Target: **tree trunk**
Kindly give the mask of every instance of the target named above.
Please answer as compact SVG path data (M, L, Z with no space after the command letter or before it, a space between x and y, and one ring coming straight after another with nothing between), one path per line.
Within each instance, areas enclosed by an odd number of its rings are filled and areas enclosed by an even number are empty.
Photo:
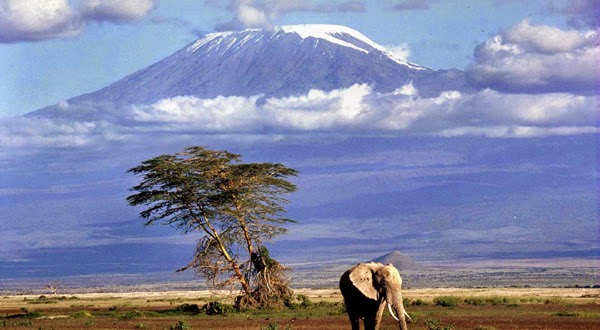
M248 295L251 293L250 287L239 267L234 259L230 256L221 239L218 232L216 230L210 223L205 216L204 222L209 229L213 233L209 233L216 241L218 245L218 248L221 252L226 261L230 264L234 271L240 283L245 294Z

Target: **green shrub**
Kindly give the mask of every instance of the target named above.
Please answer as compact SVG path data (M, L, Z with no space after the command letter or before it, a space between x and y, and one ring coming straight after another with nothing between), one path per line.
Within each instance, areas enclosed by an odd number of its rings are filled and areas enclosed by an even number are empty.
M490 305L501 305L511 303L516 303L517 299L513 298L498 296L488 296L486 297L468 297L464 298L464 303L471 305L477 306Z
M236 309L231 305L225 304L217 301L213 301L208 303L203 306L203 310L206 314L207 315L224 315L232 312Z
M308 308L309 307L313 304L311 300L305 295L300 294L296 296L298 297L297 298L300 303L300 307L304 308Z
M42 316L42 313L40 312L31 310L26 307L22 307L20 310L26 314L22 315L23 317L28 318L37 318Z
M478 306L482 306L487 304L485 298L481 297L468 297L464 299L464 302L469 305Z
M260 330L279 330L279 325L276 323L271 323L266 327L265 327ZM284 330L292 330L292 326L290 325L289 325L285 327Z
M121 313L116 317L120 320L129 320L145 315L141 312L137 311L126 311L128 312Z
M549 304L562 305L567 304L567 300L563 298L559 297L552 297L550 298L545 300L544 302L545 304Z
M190 330L191 328L184 320L180 320L175 324L170 326L169 330Z
M276 323L270 323L270 324L262 329L263 330L279 330L279 325Z
M557 312L552 314L553 316L568 317L573 317L592 318L600 318L600 313L586 312Z
M445 325L445 326L440 324L440 321L436 320L427 320L426 323L428 330L453 330L454 328L454 324Z
M453 307L458 306L461 299L459 297L451 296L442 296L438 297L435 297L433 301L435 305L445 307Z
M200 309L198 305L196 304L189 304L185 303L176 307L176 311L182 313L187 313L195 315L200 313Z
M32 325L32 320L18 321L0 320L0 327L31 327Z
M582 314L577 312L558 312L551 314L555 316L570 317L578 317L582 316Z

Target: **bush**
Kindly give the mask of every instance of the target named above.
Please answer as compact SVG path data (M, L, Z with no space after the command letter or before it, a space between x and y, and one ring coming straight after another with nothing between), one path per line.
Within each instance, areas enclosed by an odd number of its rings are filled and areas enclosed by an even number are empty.
M175 324L170 326L169 330L190 330L191 328L184 320L180 320Z
M428 329L429 330L453 330L454 328L454 324L450 324L445 326L441 325L439 321L437 320L427 320L426 322Z
M279 325L276 323L270 323L267 327L260 329L263 330L279 330ZM293 326L289 325L287 326L286 326L284 330L291 330Z
M559 297L552 297L550 298L545 300L544 302L545 304L549 304L562 305L567 304L567 300L563 298Z
M302 308L307 308L313 305L312 301L305 295L300 294L296 297L299 302L299 306Z
M225 314L233 312L235 310L233 306L232 305L228 305L217 301L211 301L213 302L209 302L203 306L203 309L207 315L225 315Z
M24 307L22 307L21 310L22 311L26 314L23 315L23 317L28 318L37 318L42 316L42 313L37 311L29 310L28 308Z
M482 306L487 304L485 298L479 297L468 297L464 299L464 302L469 305L478 306Z
M441 297L436 297L433 301L435 305L445 307L453 307L458 306L461 299L459 297L451 296L439 296Z
M464 298L464 303L471 305L477 306L490 305L488 304L495 305L501 305L511 303L515 303L518 301L516 298L512 298L499 296L489 296L485 297L468 297Z
M197 304L189 304L185 303L176 307L176 311L182 313L188 313L193 315L198 314L200 313L200 309Z
M270 323L269 325L262 329L263 330L279 330L279 325L276 323Z
M129 320L145 315L141 312L137 311L127 311L129 312L122 313L117 316L118 319L121 320Z
M3 327L31 327L32 325L32 320L18 321L0 320L0 326Z
M579 317L583 314L575 312L574 312L557 312L551 315L557 316L568 317Z

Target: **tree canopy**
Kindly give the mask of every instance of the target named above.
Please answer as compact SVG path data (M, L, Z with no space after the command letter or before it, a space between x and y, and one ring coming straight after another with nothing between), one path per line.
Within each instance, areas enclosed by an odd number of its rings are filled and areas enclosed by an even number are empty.
M199 234L195 255L192 261L179 271L192 268L216 287L239 283L247 301L259 300L263 297L289 291L282 272L285 268L270 257L264 243L286 232L285 224L293 221L283 216L288 201L283 195L295 191L297 187L286 178L297 175L297 171L277 163L241 163L241 156L227 151L217 151L195 146L173 155L163 155L149 159L128 171L141 177L141 182L130 189L134 194L126 198L131 206L144 206L139 216L146 220L145 226L158 222L170 225L183 232Z

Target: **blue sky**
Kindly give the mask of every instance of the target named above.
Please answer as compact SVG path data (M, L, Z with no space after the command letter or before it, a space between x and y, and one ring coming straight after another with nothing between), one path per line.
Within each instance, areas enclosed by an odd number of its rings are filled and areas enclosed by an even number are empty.
M284 261L360 261L400 249L424 261L528 258L597 260L600 245L598 239L598 74L600 18L596 0L533 1L467 0L312 1L290 0L71 0L0 0L0 234L0 278L112 272L143 272L175 269L187 263L197 238L160 226L144 229L136 210L124 203L130 187L138 182L125 171L152 156L179 151L190 145L203 145L242 154L244 160L280 162L300 170L297 193L291 196L290 217L299 221L272 251ZM67 99L96 90L166 57L205 34L226 29L269 28L279 24L340 24L356 29L397 56L434 69L463 69L477 88L472 92L446 91L426 98L409 83L390 93L381 93L365 84L257 102L257 97L229 96L206 100L184 95L117 109L103 104L71 109ZM64 117L42 118L20 116L49 105L66 112ZM293 255L301 246L308 254Z
M0 18L0 54L0 116L20 115L77 95L104 87L117 79L162 59L206 33L225 28L259 27L269 25L320 23L345 25L360 31L379 44L404 49L412 62L437 69L448 68L463 69L472 62L474 47L527 18L534 25L548 25L567 30L574 27L568 23L575 16L566 10L583 1L554 1L540 0L528 1L462 0L440 1L431 0L387 1L241 1L179 0L175 1L129 0L130 8L116 6L120 1L105 1L103 6L95 4L103 2L82 0L22 1L1 0ZM54 9L58 13L44 25L23 23L36 19L36 9L39 16ZM263 20L241 22L245 8L252 8L265 16ZM11 10L17 13L22 15L11 18Z

